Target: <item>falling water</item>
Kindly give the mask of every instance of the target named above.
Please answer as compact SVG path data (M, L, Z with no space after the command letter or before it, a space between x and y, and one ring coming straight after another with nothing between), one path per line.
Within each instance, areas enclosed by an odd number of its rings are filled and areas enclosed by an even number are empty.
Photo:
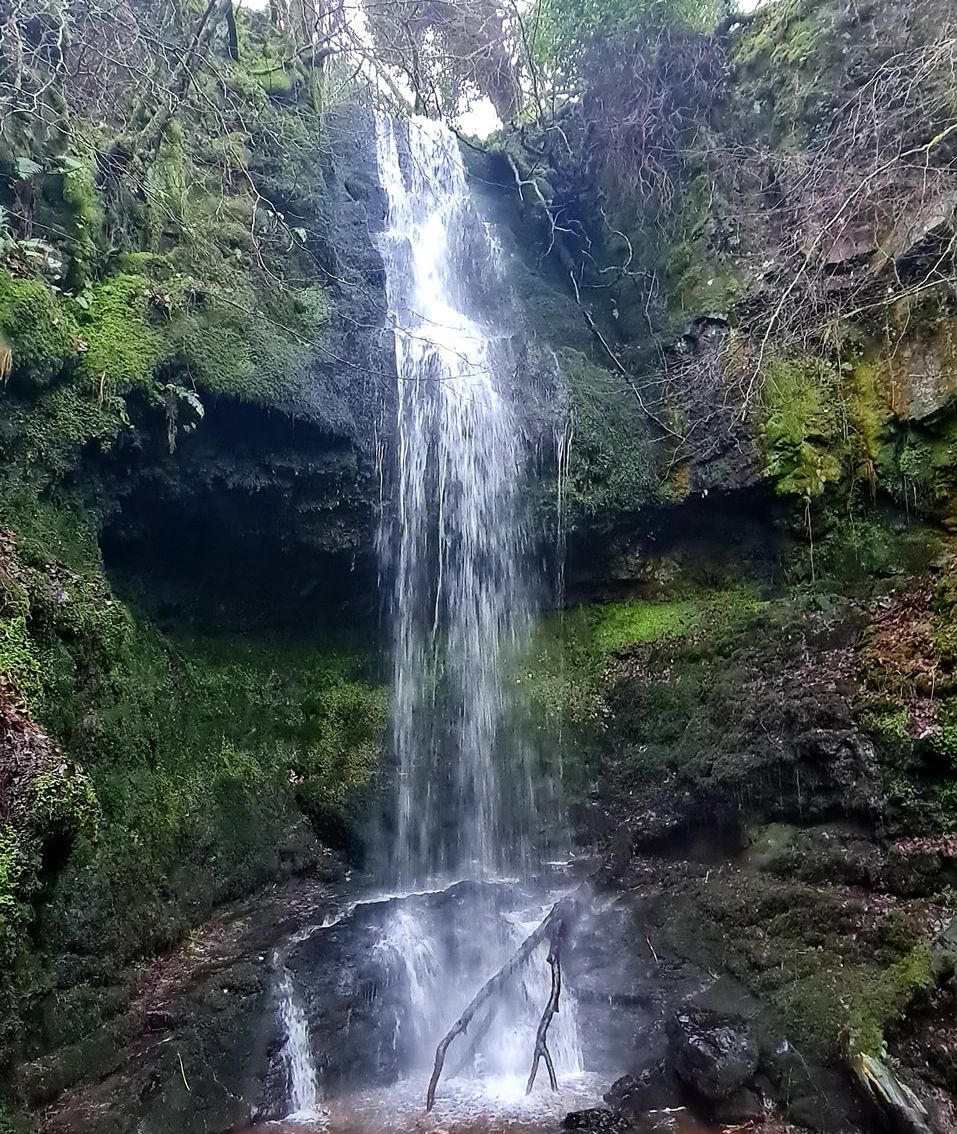
M400 127L384 115L377 120L377 163L389 210L380 241L397 374L396 421L376 435L383 517L379 535L380 579L391 591L393 666L391 737L397 771L393 832L381 880L406 894L383 903L381 935L371 949L392 987L406 989L404 1008L389 1019L393 1048L424 1089L436 1044L476 993L541 921L556 896L535 879L554 796L545 768L521 737L509 663L528 639L534 607L534 554L523 506L528 449L511 400L512 361L503 298L507 292L496 241L473 207L458 142L444 124L417 118ZM484 1007L446 1067L458 1097L521 1105L539 1018L550 992L546 945L511 980L507 992ZM316 1106L315 1074L310 1079L305 1019L297 1015L291 985L284 979L284 1017L293 1110ZM550 1049L560 1076L580 1070L574 996L569 988L549 1032ZM301 1039L307 1063L297 1063Z
M498 247L473 207L458 141L444 124L415 118L400 137L390 118L377 122L380 178L388 199L388 224L380 239L398 375L396 514L384 545L392 548L394 657L392 736L398 767L393 876L409 885L445 877L484 879L527 875L549 795L547 777L515 729L507 662L530 632L532 546L522 505L527 462L526 443L509 399L511 365L497 296L506 291ZM414 1027L423 1038L423 1058L475 992L541 919L543 907L517 899L510 912L494 908L490 890L476 889L463 924L445 926L446 942L432 941L408 914L393 919L386 941L409 971ZM549 991L545 964L527 966L511 998L475 1027L488 1041L474 1049L469 1070L499 1074L528 1068L530 1039ZM573 1003L569 998L553 1038L556 1060L564 1068L577 1066ZM467 971L462 971L463 939L477 936L482 944Z
M297 995L290 973L284 968L278 988L279 1016L284 1038L282 1054L287 1076L287 1095L290 1117L315 1116L320 1110L317 1077L309 1041L308 1026L305 1013Z
M441 875L487 877L522 868L536 818L534 789L525 748L501 743L509 707L501 660L527 633L530 612L529 543L520 506L526 462L519 430L500 382L508 363L503 341L478 313L487 302L482 283L503 291L496 245L472 206L458 142L441 122L412 120L401 160L395 125L383 116L378 129L379 168L389 207L387 230L380 237L398 375L396 515L394 525L394 665L392 734L399 772L393 871L401 882L411 884Z

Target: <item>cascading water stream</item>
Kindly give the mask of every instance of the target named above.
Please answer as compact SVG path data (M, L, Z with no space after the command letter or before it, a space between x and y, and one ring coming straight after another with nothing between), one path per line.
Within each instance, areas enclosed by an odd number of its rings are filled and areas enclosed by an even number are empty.
M396 515L381 544L392 551L394 648L392 739L399 771L392 873L403 884L420 885L441 878L492 879L527 875L541 847L534 844L551 796L543 771L517 729L506 665L528 636L533 609L532 546L522 505L528 453L506 389L512 364L496 298L507 291L497 245L473 206L459 144L453 133L440 122L415 118L401 136L390 118L378 119L378 163L388 203L387 227L379 240L395 342L397 397ZM506 920L478 890L465 932L480 931L484 941L480 971L463 972L437 959L442 951L413 942L423 928L398 918L392 931L408 964L427 960L424 970L409 973L424 1015L415 1025L424 1038L423 1060L469 998L520 941L521 914ZM473 1065L500 1072L527 1070L529 1039L549 986L543 965L525 974L514 1003L487 1021L485 1055L477 1050ZM567 1066L577 1062L571 999L554 1036L557 1056Z
M556 896L534 878L545 856L555 794L544 764L523 737L510 665L529 638L536 592L533 546L523 505L528 452L509 389L514 369L503 299L507 289L496 242L472 203L458 141L444 124L416 118L401 126L384 116L377 118L377 168L389 211L379 239L398 381L394 426L376 432L383 516L379 534L380 580L391 589L390 616L393 652L391 742L398 777L391 837L381 868L382 880L407 896L384 904L381 932L370 953L391 987L404 989L405 1006L389 1018L393 1046L413 1079L429 1069L437 1042L479 989L538 924ZM512 980L507 993L480 1013L466 1043L450 1057L449 1076L470 1107L490 1098L517 1106L523 1098L538 1020L550 993L546 946ZM298 1012L289 976L281 986L289 1104L294 1113L318 1108L315 1070L296 1062L309 1049L308 1020ZM549 1046L560 1076L580 1070L574 997L569 988L549 1032ZM443 898L438 905L415 890Z
M284 1035L283 1054L288 1085L287 1091L291 1117L314 1116L319 1112L320 1095L315 1067L310 1047L307 1020L289 972L283 968L278 990L279 1016Z
M395 579L392 606L394 653L392 739L400 773L392 870L402 885L421 884L437 876L491 877L525 867L536 804L523 746L503 752L500 734L509 708L502 673L502 659L526 634L529 620L528 541L521 510L524 459L516 421L497 381L506 359L503 345L474 313L481 303L479 281L497 278L497 249L472 206L457 139L442 123L415 119L409 126L402 160L392 119L378 119L378 167L389 205L388 226L380 238L398 375L396 509L391 537Z

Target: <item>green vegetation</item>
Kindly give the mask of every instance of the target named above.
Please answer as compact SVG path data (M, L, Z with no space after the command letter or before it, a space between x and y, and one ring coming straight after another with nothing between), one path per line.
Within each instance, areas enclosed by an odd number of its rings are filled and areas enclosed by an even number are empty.
M5 177L0 216L9 226L39 224L53 242L36 249L10 232L6 253L0 252L0 371L4 411L0 434L0 455L30 491L52 489L71 473L91 445L108 451L120 437L143 429L175 448L177 431L195 429L202 421L207 394L266 406L300 404L319 353L330 310L325 273L307 244L321 216L323 180L318 122L312 100L296 98L302 67L289 61L283 103L273 102L275 60L294 59L264 16L240 12L241 58L224 62L225 72L215 75L201 68L147 167L143 193L102 175L102 155L117 143L111 118L66 117L62 103L52 113L64 115L56 151L53 138L34 139L30 158L9 156L0 145L0 173ZM260 196L257 183L286 202L282 213ZM35 212L18 216L28 198Z
M522 687L526 716L570 748L565 765L565 786L577 824L585 795L597 774L612 776L628 792L661 782L670 770L687 764L686 775L691 779L708 763L707 752L701 750L702 734L689 726L694 717L709 728L726 728L720 678L701 658L701 640L720 642L751 624L765 606L748 587L733 587L670 600L599 604L571 609L543 620L525 654L515 662L516 681ZM636 673L650 679L638 690L631 680ZM669 675L666 682L651 679L659 667ZM623 735L628 739L621 744L614 738Z
M637 27L656 29L664 27L710 31L724 13L720 0L608 0L600 4L591 0L538 0L530 25L532 29L532 46L539 64L547 70L567 70L575 65L582 47L597 36L608 36L624 30L632 31Z
M837 389L835 375L825 362L812 358L775 361L767 367L763 390L763 417L762 428L766 457L766 470L780 492L810 499L821 495L828 484L836 482L841 472L840 460L834 451L841 424L834 412Z
M163 355L161 336L148 317L149 285L144 276L120 274L91 287L88 305L82 318L81 328L85 341L83 364L88 380L103 389L125 393L134 388L148 384Z
M656 489L658 453L650 426L623 378L589 361L577 351L565 350L558 358L572 402L573 437L566 494L567 504L573 519L610 522L618 514L635 513L653 497Z
M23 838L8 826L0 827L0 958L3 974L0 978L0 1051L14 1039L22 993L17 977L25 961L24 952L26 937L33 915L30 900L38 886L38 858L31 848L25 846Z
M924 941L909 951L906 955L870 980L864 982L850 1009L848 1027L848 1046L854 1051L879 1057L884 1050L884 1027L897 1021L911 1004L917 994L930 990L936 983L935 967L931 947Z
M700 962L721 965L761 1001L773 1024L772 1035L785 1035L806 1061L836 1063L852 1052L881 1053L885 1028L893 1024L919 993L933 986L934 968L929 947L901 909L872 918L863 900L775 875L773 869L716 880L711 885L695 884L661 932L685 954L689 949ZM813 855L812 842L800 854Z
M9 370L14 380L36 386L48 385L67 365L76 361L78 332L76 322L57 300L49 286L40 280L15 279L0 268L0 337L10 353Z
M44 1017L52 1041L71 1042L113 1008L113 987L134 958L169 945L215 905L315 859L315 835L350 853L355 849L355 807L376 772L386 713L385 692L371 682L360 651L260 637L163 637L139 614L118 601L105 583L89 523L53 508L34 508L3 563L10 612L2 617L3 674L27 696L34 716L70 753L66 772L42 771L34 778L27 826L3 835L2 946L16 962L5 968L4 1003ZM55 834L59 866L38 915L30 904L43 849ZM72 1025L69 1014L80 987L88 988L90 1005ZM38 947L31 957L24 950L28 929ZM75 958L61 973L57 958Z
M707 546L705 569L660 586L661 600L599 603L545 618L512 673L525 695L516 724L563 751L572 821L584 842L626 832L654 854L717 829L733 848L727 870L690 862L678 916L660 915L677 953L699 935L703 964L729 971L785 1023L787 1037L823 1060L879 1049L900 1015L934 978L915 905L883 916L893 872L884 869L879 917L861 895L878 869L814 829L838 816L874 835L938 840L957 831L957 581L939 557L942 533L957 530L955 317L936 294L887 303L932 239L884 271L906 214L875 234L856 223L897 206L891 165L872 179L860 152L838 153L828 132L855 145L868 126L854 78L921 42L913 26L875 49L844 4L778 0L726 35L710 35L725 6L705 0L538 0L521 26L527 43L490 44L487 27L515 28L514 11L482 1L435 7L408 36L429 58L388 57L421 111L447 111L464 91L487 94L511 130L496 160L508 195L517 170L523 215L540 221L549 258L522 277L546 353L554 346L573 425L564 501L574 534L607 543L696 494L683 516L703 515L723 491L760 515L762 593ZM376 188L340 170L324 105L333 90L355 91L346 50L316 59L314 29L238 8L203 40L199 8L178 6L167 28L143 5L142 51L159 42L193 69L180 90L158 66L85 77L34 50L2 97L39 100L1 118L0 145L0 702L6 742L29 769L0 822L0 1089L7 1064L87 1040L134 995L136 965L178 941L222 902L321 861L330 849L361 862L360 820L378 774L387 705L364 641L283 628L277 610L311 611L369 548L365 455L376 399L364 360L382 316L357 302L381 283L339 233L382 218ZM902 153L926 152L929 184L941 174L924 111L953 101L892 93L898 68L882 68L882 106L911 105L914 122L881 124ZM801 219L866 198L871 185L882 197L847 220L848 259ZM124 20L84 28L65 10L71 52L105 59ZM226 527L262 555L235 564L208 549ZM759 855L735 857L750 831L775 825ZM371 15L374 43L390 46L388 4ZM166 560L184 562L194 604L182 600ZM327 578L313 560L330 547L343 554ZM115 537L115 591L100 556ZM154 576L125 564L144 545ZM935 563L939 586L905 582ZM87 1048L76 1074L104 1069ZM151 604L121 601L128 585Z
M213 490L227 513L241 494L255 505L276 482L297 484L283 499L299 530L327 524L313 544L347 542L362 523L348 511L362 491L356 457L340 433L320 444L309 433L317 421L346 416L317 373L333 305L329 282L348 273L327 245L330 163L314 70L291 42L299 32L274 29L266 13L236 12L237 52L222 29L194 56L184 92L160 90L167 67L144 84L156 60L78 90L67 70L35 56L13 98L39 98L40 114L3 113L0 137L0 708L4 726L0 781L13 760L17 795L0 802L0 1094L12 1063L82 1040L129 1001L139 961L176 942L219 904L337 853L359 859L358 809L375 780L385 722L386 696L374 679L365 639L249 630L221 594L230 591L228 571L197 604L208 631L200 634L178 610L161 631L150 613L117 598L99 552L104 529L139 491L187 499ZM181 464L183 434L209 429L213 406L227 414L268 409L229 455ZM78 53L103 34L116 54L124 22L81 28L70 14L67 38ZM198 12L186 9L156 37L167 43L192 36ZM302 456L278 441L302 419ZM158 563L168 550L159 534L151 547ZM134 18L148 38L154 12ZM154 138L149 125L173 110ZM133 509L132 525L156 520ZM203 572L198 544L189 567ZM188 524L175 538L193 544Z

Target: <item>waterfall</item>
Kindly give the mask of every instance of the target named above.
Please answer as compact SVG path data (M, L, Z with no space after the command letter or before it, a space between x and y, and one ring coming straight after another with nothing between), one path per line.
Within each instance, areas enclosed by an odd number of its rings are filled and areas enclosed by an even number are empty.
M385 115L377 121L378 164L388 204L387 226L379 239L396 360L396 457L391 512L383 521L379 547L392 588L393 676L391 736L398 772L391 876L407 887L456 879L527 878L554 791L516 727L508 663L529 634L535 593L533 548L524 507L529 448L513 407L505 280L498 245L472 204L459 143L440 122L415 118L402 130ZM411 1026L427 1065L437 1040L478 988L503 962L548 909L519 895L507 913L494 889L475 888L456 924L426 927L404 912L393 917L382 946L392 951L411 988ZM530 1042L549 989L543 960L526 966L505 1004L496 1004L474 1030L483 1038L462 1061L462 1070L494 1076L527 1074ZM574 1003L569 993L552 1036L556 1063L565 1071L579 1068Z
M304 1010L298 998L290 973L284 967L278 987L279 1018L284 1038L282 1053L287 1075L287 1097L290 1117L314 1116L320 1111L318 1082L309 1041L308 1026Z
M397 774L393 829L381 880L400 892L371 901L384 907L379 935L370 947L388 988L403 990L399 1010L389 1017L392 1053L412 1075L428 1074L436 1044L472 998L545 916L556 896L534 882L556 793L518 723L513 662L529 637L541 564L536 562L525 510L529 445L515 408L506 283L497 242L472 203L458 141L442 123L415 118L401 125L382 115L377 118L377 159L388 208L385 229L378 237L397 375L395 420L377 429L375 441L382 519L378 535L381 585L388 589L393 661L390 738ZM536 1028L551 987L545 944L483 1012L450 1060L448 1076L483 1098L523 1100ZM287 973L280 986L290 1107L294 1113L316 1108L318 1093L304 1020ZM574 995L566 985L561 1011L548 1032L551 1052L560 1075L580 1071ZM569 438L560 447L559 460L566 469Z
M491 877L523 869L537 821L534 780L524 746L502 736L510 706L501 661L527 634L531 608L529 541L522 510L526 457L519 427L501 383L510 367L503 336L489 323L495 295L505 293L496 244L473 208L457 139L444 124L413 118L400 142L391 118L378 119L378 166L388 202L388 226L380 238L397 371L397 465L392 526L383 542L392 554L394 651L392 741L399 772L392 874L407 885L442 876Z

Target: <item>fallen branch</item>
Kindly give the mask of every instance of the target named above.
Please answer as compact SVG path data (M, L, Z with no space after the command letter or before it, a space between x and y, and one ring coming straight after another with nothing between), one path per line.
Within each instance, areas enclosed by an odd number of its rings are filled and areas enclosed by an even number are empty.
M469 1043L462 1054L458 1063L453 1067L452 1078L458 1078L473 1061L475 1056L489 1032L498 1012L496 1005L491 1007L476 1030L472 1035Z
M555 904L543 920L502 967L486 982L436 1048L434 1067L427 1091L426 1109L429 1113L434 1107L436 1089L443 1069L448 1048L457 1036L465 1033L477 1012L529 958L539 944L546 940L556 924L564 922L569 916L574 906L574 899L566 897Z
M544 1058L552 1091L558 1091L558 1084L553 1062L547 1047L547 1031L553 1017L560 1010L561 976L560 947L564 928L564 921L560 918L554 924L548 957L548 961L551 971L551 987L549 999L545 1007L537 1032L533 1060L526 1088L526 1094L530 1094L533 1088L540 1060Z
M896 1077L887 1065L878 1059L863 1053L858 1055L852 1064L855 1075L865 1091L875 1102L880 1110L894 1121L895 1126L909 1134L931 1134L927 1111L922 1102L910 1087Z

